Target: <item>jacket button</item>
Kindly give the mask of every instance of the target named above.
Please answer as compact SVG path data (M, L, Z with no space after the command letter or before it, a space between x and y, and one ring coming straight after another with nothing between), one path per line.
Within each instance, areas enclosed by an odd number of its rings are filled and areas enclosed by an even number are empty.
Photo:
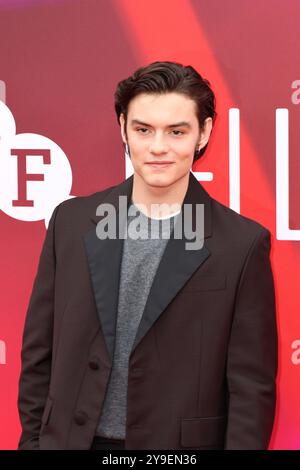
M99 363L97 359L96 358L92 358L89 362L89 367L94 370L100 369L99 368Z
M85 413L81 411L77 411L74 417L75 422L79 425L84 425L86 422L87 421L87 417L86 413Z

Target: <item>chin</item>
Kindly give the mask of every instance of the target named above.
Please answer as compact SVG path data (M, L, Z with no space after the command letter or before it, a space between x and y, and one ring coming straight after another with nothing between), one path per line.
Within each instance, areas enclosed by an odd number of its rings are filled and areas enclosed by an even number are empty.
M145 183L151 186L158 187L165 187L169 186L177 180L175 179L169 175L147 175L142 179L146 182Z

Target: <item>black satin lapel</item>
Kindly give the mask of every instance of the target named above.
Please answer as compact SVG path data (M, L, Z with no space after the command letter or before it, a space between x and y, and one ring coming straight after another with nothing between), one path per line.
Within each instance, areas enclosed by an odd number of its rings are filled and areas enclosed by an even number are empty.
M115 336L119 282L119 274L123 240L117 239L113 240L109 239L101 240L97 238L95 228L83 236L84 237L86 250L95 300L98 313L108 353L111 361L113 356Z

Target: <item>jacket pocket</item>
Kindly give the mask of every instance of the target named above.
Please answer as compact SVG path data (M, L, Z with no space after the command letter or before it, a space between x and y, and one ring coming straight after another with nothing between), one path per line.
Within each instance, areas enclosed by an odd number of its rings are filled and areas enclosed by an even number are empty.
M53 405L53 399L49 396L48 395L45 406L41 420L44 425L48 424L48 423Z
M222 448L223 446L225 435L227 415L222 415L220 416L205 417L185 418L181 418L181 445L184 447L215 447Z
M183 291L192 291L213 290L218 290L226 288L226 276L219 275L211 276L205 276L194 276L187 282L183 288Z

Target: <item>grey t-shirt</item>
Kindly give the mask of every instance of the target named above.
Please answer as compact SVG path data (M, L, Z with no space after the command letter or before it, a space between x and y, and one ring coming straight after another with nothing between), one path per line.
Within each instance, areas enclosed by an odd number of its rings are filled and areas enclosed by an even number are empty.
M148 217L130 201L128 213L127 236L124 240L120 274L118 309L114 355L111 373L106 392L99 422L95 434L109 438L125 439L126 430L128 367L129 356L156 271L180 211L171 216L158 219ZM132 222L141 236L137 239L131 228L133 227ZM130 206L138 211L135 215L129 215ZM137 225L136 215L141 223Z

